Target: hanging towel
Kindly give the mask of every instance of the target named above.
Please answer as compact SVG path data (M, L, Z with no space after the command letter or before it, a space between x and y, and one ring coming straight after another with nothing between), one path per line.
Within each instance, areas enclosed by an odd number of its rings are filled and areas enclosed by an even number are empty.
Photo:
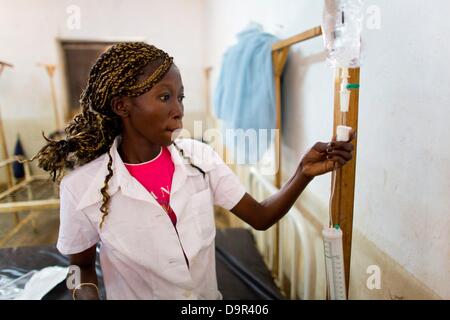
M15 161L14 163L13 161L13 173L15 178L17 179L21 179L25 177L24 166L23 164L18 162L19 161ZM15 148L14 151L14 156L25 156L22 144L21 143L20 136L17 137Z
M217 117L223 121L223 128L225 132L225 143L239 164L254 162L260 159L267 150L273 139L273 133L271 129L275 129L275 99L272 62L272 44L278 40L274 35L264 32L260 25L254 23L237 34L237 44L231 47L224 53L223 60L218 82L214 94L214 110ZM249 143L247 139L233 139L243 130L248 133L247 129L255 129L256 143ZM247 137L253 136L250 133Z

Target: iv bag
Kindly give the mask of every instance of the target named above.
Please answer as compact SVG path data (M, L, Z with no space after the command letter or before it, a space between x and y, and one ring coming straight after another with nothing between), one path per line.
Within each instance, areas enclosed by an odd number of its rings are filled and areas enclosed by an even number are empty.
M327 52L327 60L333 67L350 68L355 68L360 66L361 43L361 35L363 24L363 0L324 0L324 4L322 30L325 48Z

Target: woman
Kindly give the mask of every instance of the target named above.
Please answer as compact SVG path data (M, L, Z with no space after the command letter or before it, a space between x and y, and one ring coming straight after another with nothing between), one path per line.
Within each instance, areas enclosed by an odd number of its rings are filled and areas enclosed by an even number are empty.
M189 139L174 140L174 133L182 127L184 93L180 74L171 57L156 47L142 43L122 43L113 46L101 55L91 70L89 80L81 99L82 110L66 128L67 139L58 141L49 141L38 154L39 165L57 179L63 177L65 169L74 169L62 179L60 187L60 228L57 246L61 253L70 256L71 264L79 266L82 280L73 291L73 299L99 299L95 269L96 245L101 242L100 259L108 299L221 299L216 280L214 242L215 232L213 204L222 206L256 229L265 230L281 218L290 208L313 177L330 171L337 166L341 166L351 159L352 144L348 142L317 143L302 159L294 175L279 192L262 202L258 202L249 195L233 173L208 145Z

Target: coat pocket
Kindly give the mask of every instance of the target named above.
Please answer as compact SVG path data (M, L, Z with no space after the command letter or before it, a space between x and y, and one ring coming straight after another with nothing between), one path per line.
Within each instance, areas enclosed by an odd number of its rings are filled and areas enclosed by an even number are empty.
M206 246L210 244L214 240L216 233L216 229L214 215L214 210L211 191L209 188L194 194L191 197L190 204L190 208L195 219L196 220L197 230L199 233Z

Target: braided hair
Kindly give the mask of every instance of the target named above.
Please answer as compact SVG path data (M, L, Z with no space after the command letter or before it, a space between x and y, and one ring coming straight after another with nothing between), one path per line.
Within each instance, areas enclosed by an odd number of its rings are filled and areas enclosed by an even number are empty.
M87 85L80 98L81 111L68 125L65 129L66 138L62 140L52 140L44 136L47 143L32 160L37 158L39 167L49 172L53 181L60 180L64 174L65 170L86 164L108 152L109 160L107 166L108 172L105 178L104 185L100 190L103 200L100 210L102 214L100 229L109 211L110 196L108 192L108 184L113 175L112 166L112 158L109 151L115 139L122 131L122 120L113 110L111 104L113 98L122 96L137 97L147 92L159 81L163 78L173 64L173 58L163 51L151 45L141 42L124 42L112 46L100 56L91 69ZM142 81L139 80L144 73L144 68L150 65L157 68ZM185 156L183 150L174 144L183 157L191 165L204 173L200 168L192 164L189 158Z

